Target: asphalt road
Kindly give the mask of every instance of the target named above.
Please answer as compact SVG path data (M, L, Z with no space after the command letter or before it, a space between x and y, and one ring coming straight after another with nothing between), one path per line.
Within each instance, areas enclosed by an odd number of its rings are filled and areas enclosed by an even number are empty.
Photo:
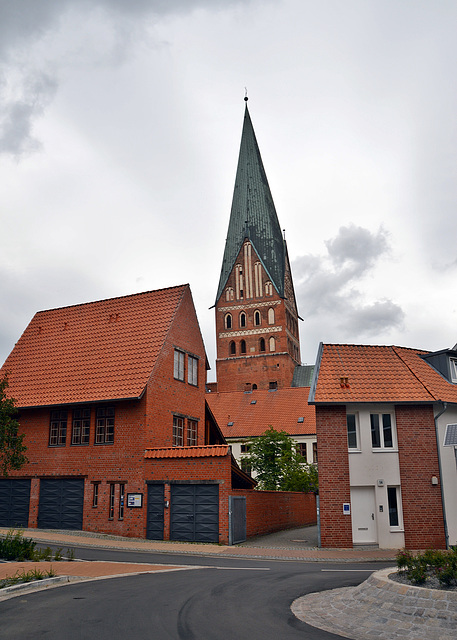
M284 639L327 640L341 637L309 626L295 618L290 610L291 601L305 593L346 586L354 586L367 578L369 573L384 566L379 564L342 564L310 563L181 556L166 554L107 551L92 549L80 549L76 551L77 558L193 565L200 567L178 572L148 574L71 584L14 598L0 603L0 639L5 640L127 640L280 640Z

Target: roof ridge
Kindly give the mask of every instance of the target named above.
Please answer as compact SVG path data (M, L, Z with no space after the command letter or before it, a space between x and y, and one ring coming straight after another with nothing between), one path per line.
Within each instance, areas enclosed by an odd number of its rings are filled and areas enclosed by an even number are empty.
M429 387L415 372L405 361L397 350L403 349L400 347L393 347L393 351L410 372L416 379L424 388L430 395L434 400L439 400L435 393L431 391Z
M132 298L136 296L141 296L153 293L158 293L183 288L190 287L189 283L184 283L184 284L167 287L129 294L121 296L115 296L108 298L104 298L100 300L95 300L87 302L79 303L46 309L41 310L36 312L35 315L56 311L73 308L99 304L112 301Z

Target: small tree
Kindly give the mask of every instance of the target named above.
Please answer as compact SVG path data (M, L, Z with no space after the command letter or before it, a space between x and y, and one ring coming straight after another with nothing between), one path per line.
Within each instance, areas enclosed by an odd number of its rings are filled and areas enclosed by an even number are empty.
M6 373L0 381L0 474L7 477L9 470L18 470L28 461L25 455L26 447L23 442L24 434L19 434L19 423L16 418L17 413L14 400L6 396L6 390L9 384Z
M307 465L302 462L302 458L297 451L293 442L286 431L277 431L270 426L262 435L253 439L249 443L249 454L242 458L250 463L252 471L256 472L256 477L259 489L268 490L299 491L317 491L317 468L313 465Z

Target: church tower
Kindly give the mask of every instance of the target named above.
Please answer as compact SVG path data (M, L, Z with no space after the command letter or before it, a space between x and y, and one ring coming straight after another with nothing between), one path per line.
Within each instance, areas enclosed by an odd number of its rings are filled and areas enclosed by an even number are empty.
M282 234L245 98L246 104L238 164L229 224L215 306L216 314L217 359L216 366L218 391L248 391L256 389L273 389L291 386L295 367L300 364L300 353L298 327L298 314L286 244Z

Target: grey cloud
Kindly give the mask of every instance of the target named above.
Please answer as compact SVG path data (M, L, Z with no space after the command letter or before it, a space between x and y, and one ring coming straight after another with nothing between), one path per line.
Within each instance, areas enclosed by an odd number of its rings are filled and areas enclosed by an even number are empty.
M297 258L292 264L295 280L298 303L301 315L307 318L322 318L327 326L332 325L343 336L373 335L400 325L405 317L400 306L390 300L377 301L373 303L366 303L363 295L359 289L362 277L374 267L378 259L389 252L387 233L382 229L373 234L369 230L352 225L348 227L341 227L336 237L326 241L328 255L321 256L309 255Z
M341 265L350 262L358 266L358 271L363 272L373 264L377 258L388 250L387 235L385 231L381 228L375 235L368 230L358 226L351 225L347 227L341 227L337 237L325 243L330 257L336 265Z
M197 8L219 9L242 3L246 4L252 0L33 0L0 0L0 154L10 154L17 158L23 154L40 148L40 142L34 138L32 129L34 120L41 115L56 89L58 81L50 75L49 68L61 64L58 53L52 54L52 46L46 47L46 62L35 57L33 47L45 36L52 42L53 31L57 32L60 23L69 12L87 19L89 15L101 10L108 25L112 28L115 40L111 57L107 54L105 61L120 63L125 60L126 51L135 40L133 33L145 28L146 17L159 17L166 14L189 12ZM14 76L17 91L12 93L7 90Z
M15 156L40 148L40 142L34 138L32 130L34 118L40 115L55 93L57 86L56 81L45 73L37 72L36 75L23 78L19 85L13 89L15 94L14 98L7 99L6 96L11 90L7 82L0 83L0 153L6 153Z

